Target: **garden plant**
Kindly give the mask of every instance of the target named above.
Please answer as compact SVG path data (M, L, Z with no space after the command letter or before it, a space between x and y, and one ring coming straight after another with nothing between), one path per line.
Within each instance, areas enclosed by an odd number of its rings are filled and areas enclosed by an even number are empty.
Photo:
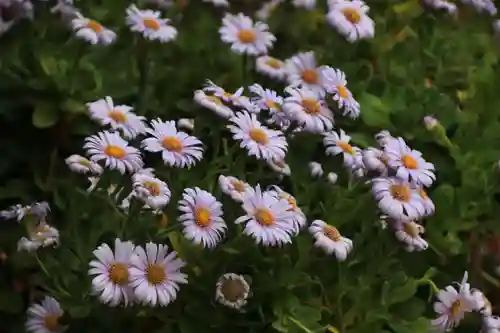
M0 333L27 332L167 332L398 333L457 332L500 333L500 318L495 316L500 300L500 168L500 78L499 55L500 29L495 2L488 0L183 0L44 1L0 0L0 153Z

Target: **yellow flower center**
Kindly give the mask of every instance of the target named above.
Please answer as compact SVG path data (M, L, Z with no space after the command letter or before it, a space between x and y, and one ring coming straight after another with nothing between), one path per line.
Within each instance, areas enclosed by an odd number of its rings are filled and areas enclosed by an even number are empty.
M49 331L54 332L58 331L59 327L59 323L58 321L60 317L59 315L55 314L49 314L44 317L44 325Z
M411 191L409 187L404 185L399 185L395 184L390 187L390 191L393 198L399 201L406 202L410 201L411 195Z
M336 242L341 240L341 235L337 228L334 227L330 225L325 225L323 228L323 232L325 236L329 238L331 240Z
M158 264L149 264L146 270L146 277L149 283L154 285L163 283L166 279L166 275L164 267Z
M303 99L301 103L306 112L307 113L313 115L319 114L321 110L321 106L319 102L320 101L318 101L314 99Z
M156 19L148 18L144 19L143 18L143 23L146 28L153 30L159 30L161 27L159 23Z
M266 100L265 101L266 106L270 109L278 109L279 107L277 103L271 100L268 99Z
M122 148L118 146L112 145L108 145L104 150L104 152L107 156L112 157L118 159L123 159L126 155L126 151Z
M423 188L421 188L418 190L420 197L421 195L422 199L427 200L429 199L429 197L426 192Z
M336 87L337 89L338 95L344 99L348 98L349 95L348 92L347 88L344 86L340 85Z
M204 228L209 226L211 221L211 212L208 208L204 207L200 207L195 210L195 223L200 227Z
M103 32L102 31L102 25L97 22L93 20L89 20L87 23L87 28L91 29L92 30L97 33Z
M113 110L108 113L108 116L116 122L119 123L125 123L127 120L126 115L121 111L117 110Z
M277 59L270 57L265 62L265 64L272 68L276 69L280 69L282 67L281 62Z
M352 146L348 143L343 141L339 141L335 144L340 148L344 151L344 152L349 154L353 154L354 150Z
M269 142L269 138L267 134L263 129L259 128L254 128L250 130L249 135L251 139L261 145L265 145Z
M222 101L216 96L207 96L207 99L212 102L218 105L221 105L222 103Z
M351 23L353 24L357 24L360 22L361 18L360 12L355 8L351 7L347 7L341 10L347 20Z
M416 159L409 155L404 155L402 159L403 165L408 169L417 169L418 167L418 163Z
M465 308L465 304L463 304L463 302L459 300L457 300L453 302L450 308L450 314L455 318L459 316L460 314L464 312Z
M241 193L245 191L245 187L243 183L240 181L232 180L234 181L231 181L232 186L233 186L236 191Z
M316 69L306 69L302 71L301 76L302 80L308 84L317 84L319 80L319 77L317 72Z
M151 181L145 181L143 185L149 192L151 196L159 196L161 192L161 190L160 186L157 182Z
M179 153L182 151L183 146L181 141L178 137L174 136L165 136L162 141L162 146L167 150Z
M287 210L289 211L295 211L297 208L297 204L295 199L291 196L287 194L283 193L279 195L280 197L281 198L286 199L291 206L292 207Z
M110 267L108 271L109 277L113 283L120 285L122 285L128 283L129 278L128 269L126 265L122 263L114 262Z
M238 32L237 36L241 43L247 44L255 42L256 38L255 32L253 30L247 29L243 29L239 31Z
M236 279L228 279L223 282L223 283L221 287L221 291L224 296L225 299L231 302L235 302L239 300L241 300L245 298L245 290L244 286L242 282Z
M417 226L414 222L410 222L408 223L404 223L403 230L409 235L414 238L418 236L420 234L419 230Z
M258 223L259 223L263 226L267 227L272 225L276 222L275 221L273 214L267 209L263 208L257 210L254 216Z

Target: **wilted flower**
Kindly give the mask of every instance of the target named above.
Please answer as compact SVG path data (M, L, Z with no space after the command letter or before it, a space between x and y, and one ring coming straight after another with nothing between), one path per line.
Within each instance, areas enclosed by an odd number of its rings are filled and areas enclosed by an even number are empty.
M217 301L226 306L236 309L240 309L247 304L247 300L249 296L250 290L250 286L243 276L232 273L227 273L218 278L216 285L216 290L215 297Z

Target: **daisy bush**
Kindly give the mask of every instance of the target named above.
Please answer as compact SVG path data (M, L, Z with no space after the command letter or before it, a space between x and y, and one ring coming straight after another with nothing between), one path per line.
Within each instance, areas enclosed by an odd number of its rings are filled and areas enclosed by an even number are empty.
M499 202L500 116L499 24L494 0L407 0L395 1L349 0L235 1L229 0L57 1L1 0L0 5L0 115L2 122L0 173L0 332L96 332L305 332L355 333L500 332L500 251Z

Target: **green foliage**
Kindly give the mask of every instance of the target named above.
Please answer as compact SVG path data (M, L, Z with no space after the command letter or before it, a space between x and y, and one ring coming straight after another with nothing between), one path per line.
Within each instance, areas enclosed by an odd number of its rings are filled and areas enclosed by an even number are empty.
M0 167L0 197L4 205L46 200L52 204L50 222L61 231L59 249L40 249L35 255L16 251L17 240L26 234L21 224L5 220L0 233L0 251L9 257L0 262L0 321L7 323L4 332L22 331L27 306L45 294L55 297L66 311L63 319L72 332L87 332L90 327L99 332L220 332L225 331L302 333L323 332L330 325L342 333L390 332L395 333L426 333L429 329L434 289L460 280L464 270L469 270L472 282L497 303L500 284L493 272L499 253L490 253L485 244L499 232L498 166L500 137L499 58L497 42L487 19L462 5L458 17L420 7L419 1L367 1L376 29L375 38L351 44L325 23L323 1L313 10L295 9L288 3L280 4L267 22L278 40L271 54L283 60L300 51L315 51L318 62L344 70L351 90L362 108L358 120L336 117L336 127L345 129L360 149L376 145L372 135L383 129L403 138L437 168L437 182L429 192L437 212L423 222L430 247L426 252L406 253L390 232L379 227L379 212L370 195L370 187L343 170L339 157L324 157L319 136L299 133L290 141L287 159L293 174L283 180L264 163L251 160L227 132L223 121L193 102L193 94L208 78L230 91L257 82L281 92L284 87L253 71L253 59L235 54L220 40L219 31L223 10L197 1L163 11L180 33L175 41L164 44L146 41L129 31L124 22L125 9L131 1L118 0L105 2L86 1L77 4L84 15L99 21L117 33L119 39L111 46L91 46L76 38L64 22L48 11L47 4L37 4L35 20L19 22L2 37L0 60L0 114L3 124ZM82 151L83 138L100 130L88 117L86 103L112 96L117 103L132 105L138 115L166 120L195 118L194 135L204 143L206 157L192 169L176 169L163 166L157 155L149 154L147 161L172 190L172 200L159 216L142 212L136 203L126 215L116 206L132 189L127 177L107 172L94 192L86 193L86 177L69 172L63 158ZM182 286L177 299L166 308L110 308L99 303L91 292L88 271L93 249L104 242L111 245L116 237L142 245L149 241L170 245L188 264L184 271L189 277L189 285ZM316 249L308 232L302 232L292 243L276 250L256 245L233 221L243 214L239 206L222 195L217 183L219 174L231 175L263 186L278 184L291 192L310 221L320 218L335 226L356 245L344 263ZM185 188L198 186L214 194L224 205L224 216L230 230L222 245L210 252L186 240L179 229L177 204ZM214 300L215 284L220 275L229 272L251 276L252 295L243 313L225 308ZM306 164L315 159L322 163L326 171L339 173L339 181L333 187L323 179L312 180ZM252 13L260 5L250 1L235 1L232 12ZM427 131L421 120L429 114L439 119L439 126ZM106 191L113 183L124 189L109 195Z

